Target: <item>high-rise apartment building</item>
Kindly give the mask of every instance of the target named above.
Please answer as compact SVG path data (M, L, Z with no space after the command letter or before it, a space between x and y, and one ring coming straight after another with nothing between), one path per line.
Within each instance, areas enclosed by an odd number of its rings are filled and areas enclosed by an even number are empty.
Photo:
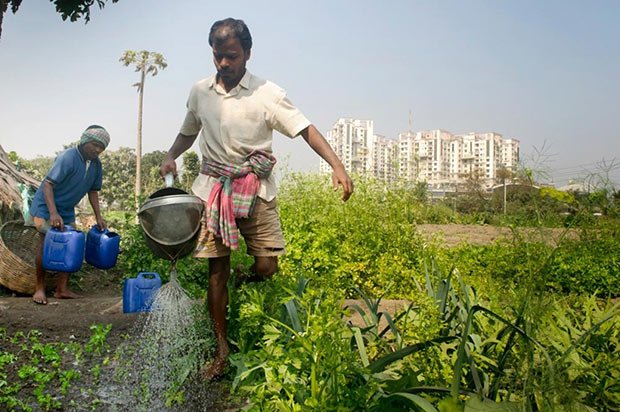
M386 181L392 181L398 179L398 166L397 162L398 156L398 142L380 135L376 135L374 140L375 148L371 151L372 155L371 170L372 175L381 180Z
M400 133L397 140L389 139L373 133L373 122L369 120L347 119L341 118L334 125L326 137L329 143L342 160L347 171L373 176L384 181L392 181L398 179L414 182L426 182L430 188L445 189L453 188L474 178L486 187L493 187L498 181L498 171L504 168L515 172L519 157L519 141L515 139L504 139L499 133L472 133L456 135L444 130L412 131ZM321 172L330 172L329 164L321 160L320 168Z
M372 159L375 149L373 121L345 118L340 118L333 126L331 131L327 132L326 139L340 159L348 172L364 174L368 174L372 173ZM326 162L321 159L320 166L320 172L331 172L331 168Z
M407 180L417 182L425 181L432 187L441 187L448 186L451 182L451 178L450 133L440 129L428 131L400 133L398 141L399 147L399 176Z

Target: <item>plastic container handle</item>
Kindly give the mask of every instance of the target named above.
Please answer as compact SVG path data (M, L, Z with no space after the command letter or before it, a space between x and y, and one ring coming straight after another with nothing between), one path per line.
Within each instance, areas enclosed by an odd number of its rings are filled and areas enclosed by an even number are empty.
M160 278L159 274L155 272L140 272L137 277L138 278L149 279L147 280L155 279L159 280Z
M165 184L166 188L169 188L173 186L174 181L174 177L172 173L167 173L164 178L165 180Z
M100 230L98 224L96 224L92 226L92 229L94 229L99 232L104 234L109 232L109 229L107 227L102 230Z
M75 229L70 225L64 225L64 231L75 231ZM61 232L61 231L60 227L52 227L51 229L52 231Z

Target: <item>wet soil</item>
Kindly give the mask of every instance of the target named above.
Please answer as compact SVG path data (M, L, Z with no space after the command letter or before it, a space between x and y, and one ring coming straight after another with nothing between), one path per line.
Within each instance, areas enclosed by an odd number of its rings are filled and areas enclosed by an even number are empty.
M77 343L84 347L93 335L92 325L112 325L106 339L105 351L99 354L83 353L78 366L74 356L63 354L62 370L75 369L80 373L79 384L73 384L67 394L57 397L63 405L60 410L73 411L91 410L110 411L138 410L133 407L126 407L123 399L116 399L119 388L105 382L114 373L113 369L118 360L114 360L119 348L136 344L134 326L143 314L135 313L123 313L122 300L122 274L114 271L102 271L86 265L79 274L80 280L72 283L72 289L81 295L81 299L57 299L53 297L53 290L48 290L48 305L36 305L30 296L17 295L5 289L0 290L0 330L4 329L9 337L22 333L28 335L36 332L37 340L43 344L68 344ZM149 408L149 410L184 411L220 410L225 411L238 410L239 401L230 397L230 379L208 384L198 379L192 379L185 389L191 399L182 407L166 408ZM22 343L13 344L10 339L0 339L0 354L7 352L15 354L22 353L18 358L24 365L31 360L24 356ZM24 386L16 397L29 400L29 405L36 411L45 409L33 400L35 387ZM106 357L111 360L102 369L98 383L93 378L92 369ZM17 372L22 365L15 364L8 368L9 378L16 378ZM0 402L0 410L4 408Z

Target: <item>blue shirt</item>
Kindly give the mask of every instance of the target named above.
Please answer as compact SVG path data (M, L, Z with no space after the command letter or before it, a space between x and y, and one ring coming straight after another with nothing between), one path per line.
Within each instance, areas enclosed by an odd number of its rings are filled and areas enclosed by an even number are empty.
M75 221L75 207L88 191L97 191L101 189L103 173L100 159L90 161L89 167L76 146L59 154L44 180L50 182L53 186L54 198L57 210L64 222L70 223ZM44 198L43 184L41 184L35 194L30 207L30 212L32 216L49 219L50 214Z

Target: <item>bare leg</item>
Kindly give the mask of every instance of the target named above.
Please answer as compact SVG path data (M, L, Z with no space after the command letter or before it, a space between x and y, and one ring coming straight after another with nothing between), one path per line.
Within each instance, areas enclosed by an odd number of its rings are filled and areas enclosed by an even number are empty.
M261 282L270 279L278 270L278 256L270 256L268 257L260 256L255 258L255 262L249 269L249 273L245 273L245 268L241 265L237 266L235 270L237 278L236 281L236 287L242 283Z
M45 270L43 269L42 260L43 249L44 239L44 235L40 233L40 241L37 247L35 258L36 276L36 281L35 292L32 299L35 303L40 304L47 304L47 300L45 290Z
M214 258L209 258L209 286L207 296L209 312L212 320L217 345L215 358L211 363L204 366L201 371L204 378L208 380L213 380L219 377L224 373L228 356L230 351L227 340L227 323L226 318L228 302L228 291L227 284L230 273L230 256Z
M59 273L58 276L59 276L57 285L54 297L58 299L72 299L81 298L82 296L77 294L68 289L69 273Z
M251 273L262 281L270 279L278 270L278 256L259 256L255 258L255 262L250 268Z

